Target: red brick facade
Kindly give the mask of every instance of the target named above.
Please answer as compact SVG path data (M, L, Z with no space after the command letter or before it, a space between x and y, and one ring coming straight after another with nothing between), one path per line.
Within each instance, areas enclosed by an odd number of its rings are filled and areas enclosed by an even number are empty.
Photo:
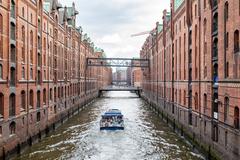
M157 23L154 33L149 36L144 44L140 53L141 58L150 58L150 70L144 69L142 81L144 94L149 101L157 106L159 110L166 114L168 118L174 122L194 139L207 150L214 151L223 159L239 159L240 155L240 132L239 128L240 86L240 62L239 37L240 23L238 19L240 18L240 1L234 0L201 0L184 1L178 8L174 8L176 0L171 0L171 12L164 11L161 25Z
M77 28L75 20L78 13L75 9L74 3L71 7L62 7L57 0L1 0L0 3L0 157L6 154L16 146L21 144L27 141L31 143L32 137L36 135L41 136L42 131L48 128L58 121L62 121L77 109L97 96L99 87L111 84L111 68L86 68L86 57L99 57L104 53L95 53L93 44L86 34L83 37L81 27Z

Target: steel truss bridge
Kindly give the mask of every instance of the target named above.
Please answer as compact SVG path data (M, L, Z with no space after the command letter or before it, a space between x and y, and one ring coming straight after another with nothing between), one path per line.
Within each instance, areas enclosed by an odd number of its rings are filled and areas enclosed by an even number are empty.
M87 66L104 67L135 67L148 68L149 66L149 60L147 59L139 59L123 58L87 58Z

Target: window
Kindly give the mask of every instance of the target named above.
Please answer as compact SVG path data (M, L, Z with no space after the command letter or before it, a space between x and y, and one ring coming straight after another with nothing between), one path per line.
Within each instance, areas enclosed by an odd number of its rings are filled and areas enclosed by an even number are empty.
M4 112L4 96L1 92L0 94L0 118L3 118Z
M240 125L239 127L239 108L236 106L234 109L234 127L235 129L239 129Z
M47 99L46 94L46 89L44 89L43 92L43 103L46 104L46 97Z
M228 63L227 61L225 70L226 78L230 77L229 76L229 62Z
M234 33L234 51L235 53L239 52L239 30L236 30Z
M14 23L12 21L10 24L10 29L11 33L10 31L11 35L10 33L11 37L11 40L16 40L16 27Z
M218 58L218 40L219 39L215 38L213 44L213 58Z
M54 89L54 101L56 102L57 93L56 86Z
M37 91L37 108L40 108L41 104L41 95L40 91Z
M213 69L213 81L214 85L218 85L218 64L214 64Z
M0 79L3 79L3 68L1 63L0 66Z
M204 101L203 105L204 109L204 114L206 114L207 106L207 94L204 94Z
M41 113L39 112L37 112L37 121L38 123L41 119Z
M3 58L3 17L0 13L0 58Z
M224 12L225 18L225 22L228 20L229 13L228 8L228 2L225 3L225 8L224 10L225 14ZM225 25L226 25L227 24L225 24Z
M15 86L15 75L16 77L15 72L15 68L11 67L10 76L10 84L11 86Z
M30 72L30 78L32 81L33 77L33 69L31 67Z
M214 93L213 96L213 114L215 119L218 119L218 93Z
M37 79L38 84L41 84L41 72L39 71L38 70Z
M16 123L15 122L11 122L9 126L10 134L10 135L15 134L16 130Z
M30 61L33 65L33 31L30 31Z
M204 19L204 29L203 27L204 31L204 42L206 42L206 37L207 25L207 21L208 20Z
M11 50L10 48L11 52L11 62L14 63L16 62L16 49L14 45L12 43L11 45Z
M16 108L15 99L15 94L12 93L9 97L9 117L15 116L15 106Z
M228 48L229 44L229 33L227 31L225 40L226 42L225 41L226 44L226 48Z
M22 91L21 94L21 108L25 110L26 108L26 96L25 91Z
M52 88L50 88L50 99L52 102Z
M11 17L14 18L15 18L15 4L14 0L11 0Z
M224 102L224 122L228 122L227 121L229 110L229 98L227 97L225 97Z
M30 90L30 96L29 94L30 98L29 102L30 101L29 103L31 107L31 109L34 105L34 95L33 90Z
M25 14L24 7L22 7L22 17L25 17Z
M217 33L218 29L218 13L215 13L213 19L213 32L214 34Z
M56 115L57 111L57 108L55 104L54 108L54 112Z
M197 5L195 5L195 17L197 17Z
M22 67L22 79L25 79L25 69L26 68Z

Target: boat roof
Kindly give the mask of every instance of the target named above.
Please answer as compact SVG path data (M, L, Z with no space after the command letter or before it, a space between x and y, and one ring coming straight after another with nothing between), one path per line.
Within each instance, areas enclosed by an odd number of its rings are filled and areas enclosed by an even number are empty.
M116 109L110 109L109 111L105 112L103 116L118 116L116 115L122 116L122 114L120 110Z

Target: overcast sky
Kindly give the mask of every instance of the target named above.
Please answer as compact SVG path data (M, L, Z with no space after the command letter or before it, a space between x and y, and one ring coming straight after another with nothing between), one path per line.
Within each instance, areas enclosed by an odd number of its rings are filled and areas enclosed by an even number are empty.
M139 52L147 36L147 35L136 37L129 37L133 34L141 32L150 30L154 28L157 21L161 22L162 15L162 11L166 8L169 12L170 4L170 0L59 0L60 3L64 5L71 6L73 1L75 2L76 8L79 12L79 15L77 17L77 25L82 26L83 28L83 32L88 34L92 40L95 44L97 46L105 50L107 57L139 57Z

